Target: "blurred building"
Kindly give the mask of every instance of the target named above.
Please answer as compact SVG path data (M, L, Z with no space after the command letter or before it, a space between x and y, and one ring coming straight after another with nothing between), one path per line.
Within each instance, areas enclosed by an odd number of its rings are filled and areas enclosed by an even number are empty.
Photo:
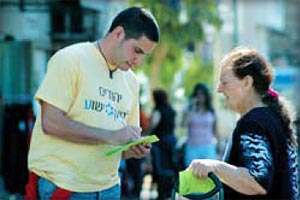
M10 100L10 96L22 95L23 96L32 96L35 92L46 70L46 63L49 57L57 50L70 44L82 41L92 41L104 35L108 28L110 20L121 9L125 6L123 1L116 0L112 1L98 0L57 0L53 1L49 0L0 0L0 57L5 59L0 61L0 91L2 91L4 99ZM18 86L11 84L13 78L20 80L18 84L26 85L26 88L16 93L11 93L13 88ZM22 71L17 71L20 69L9 69L9 66L20 66L21 62ZM21 73L28 78L20 79L17 73ZM11 54L16 51L15 55ZM17 62L15 58L19 58Z
M259 51L272 63L275 68L275 80L274 87L281 92L297 105L300 99L298 93L300 85L300 60L299 56L300 50L300 25L298 21L300 17L299 8L300 10L300 0L267 0L263 1L257 0L220 0L220 14L223 20L223 25L221 31L215 34L214 40L210 45L214 45L216 64L220 60L222 56L236 46L247 46L255 48Z
M216 72L218 71L218 64L223 56L237 46L248 46L256 49L264 55L275 68L275 79L273 87L294 104L298 109L298 115L300 111L300 96L299 92L300 86L300 31L300 24L298 20L300 19L300 0L294 0L219 0L219 13L222 20L222 27L218 31L209 25L205 26L206 39L200 45L200 50L199 54L203 61L215 62ZM236 120L236 115L230 115L231 112L223 108L223 96L217 93L215 101L217 105L221 121L220 126L225 139L229 131L234 123L231 123ZM215 73L215 84L218 85L218 73Z
M223 54L238 45L255 47L257 49L270 59L273 63L284 62L288 63L290 65L295 65L300 66L299 58L296 58L300 50L299 46L300 38L300 25L298 22L300 15L297 11L300 7L300 1L296 0L267 0L263 1L257 0L220 0L219 8L223 23L219 37L220 53Z

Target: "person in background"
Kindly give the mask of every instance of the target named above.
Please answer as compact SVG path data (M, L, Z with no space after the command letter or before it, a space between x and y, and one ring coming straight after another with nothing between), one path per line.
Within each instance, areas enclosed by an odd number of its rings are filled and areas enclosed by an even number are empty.
M176 113L170 104L168 100L168 96L166 91L162 89L154 89L153 92L154 107L150 119L150 126L151 134L155 134L159 138L159 142L153 144L152 147L151 153L153 160L153 172L152 176L155 182L157 182L158 195L158 199L165 199L171 197L171 193L172 189L174 176L176 175L175 154L176 138L174 134Z
M193 160L188 169L192 170L194 174L200 178L207 177L209 172L213 172L222 180L225 185L225 199L284 199L299 200L297 148L297 143L294 126L294 117L287 103L271 86L273 78L272 66L267 62L263 56L254 49L243 47L239 47L224 57L220 64L221 72L220 74L218 92L223 93L226 98L226 106L241 115L237 123L227 147L224 161L209 159L199 159Z
M217 152L216 141L218 134L217 118L212 104L211 98L208 87L203 83L197 83L194 88L190 99L190 103L187 109L184 114L183 120L183 124L187 129L188 133L187 138L187 143L185 146L185 165L186 167L190 164L193 159L201 158L202 159L208 158L215 159L217 158Z
M100 199L120 199L120 191L118 171L121 158L141 158L150 154L150 144L144 143L133 147L119 155L108 157L104 153L120 145L139 139L141 135L139 116L139 82L131 69L142 64L146 55L151 54L159 41L160 33L157 22L151 12L139 7L129 7L116 15L106 35L94 42L85 42L72 45L64 48L55 53L50 59L45 77L35 96L41 106L32 135L28 160L28 166L30 173L30 178L26 190L26 199L33 199L37 197L43 199Z
M143 168L144 158L140 159L132 158L130 159L126 159L126 169L125 176L124 185L126 185L124 193L123 193L126 198L133 199L140 199L140 195L142 187L144 174ZM148 131L150 123L149 118L145 112L141 104L140 105L140 126L142 129L141 135L146 137L146 132Z
M140 125L142 129L142 135L146 135L148 131L148 130L150 127L150 121L149 117L145 111L142 105L140 103Z

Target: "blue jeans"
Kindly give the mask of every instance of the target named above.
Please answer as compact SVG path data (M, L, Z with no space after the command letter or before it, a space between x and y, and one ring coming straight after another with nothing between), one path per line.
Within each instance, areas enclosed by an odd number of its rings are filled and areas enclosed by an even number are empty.
M120 200L120 187L118 183L117 185L99 192L90 192L84 193L72 192L70 198L70 200L92 200L90 199L99 200L108 200L106 199L113 200ZM42 200L49 200L57 188L57 186L55 185L50 181L44 178L40 177L38 181L38 190L39 198Z

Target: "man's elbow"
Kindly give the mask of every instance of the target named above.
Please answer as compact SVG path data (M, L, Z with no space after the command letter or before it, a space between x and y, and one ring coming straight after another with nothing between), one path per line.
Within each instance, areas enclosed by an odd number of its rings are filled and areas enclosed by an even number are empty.
M42 120L41 126L42 128L43 133L47 135L54 135L55 131L54 129L55 127L51 124L54 124L48 121L50 120L44 120L46 119Z

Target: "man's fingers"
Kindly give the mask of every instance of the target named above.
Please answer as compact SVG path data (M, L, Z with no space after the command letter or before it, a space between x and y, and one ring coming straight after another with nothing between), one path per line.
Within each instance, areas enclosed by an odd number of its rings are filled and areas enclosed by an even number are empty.
M141 130L143 130L139 127L130 126L131 132L130 130L131 134L131 139L130 137L131 141L134 141L140 138L141 136Z
M130 149L132 149L132 151L137 155L135 156L142 157L150 153L150 148L149 148L146 146L142 144L140 144L135 146L134 146Z

